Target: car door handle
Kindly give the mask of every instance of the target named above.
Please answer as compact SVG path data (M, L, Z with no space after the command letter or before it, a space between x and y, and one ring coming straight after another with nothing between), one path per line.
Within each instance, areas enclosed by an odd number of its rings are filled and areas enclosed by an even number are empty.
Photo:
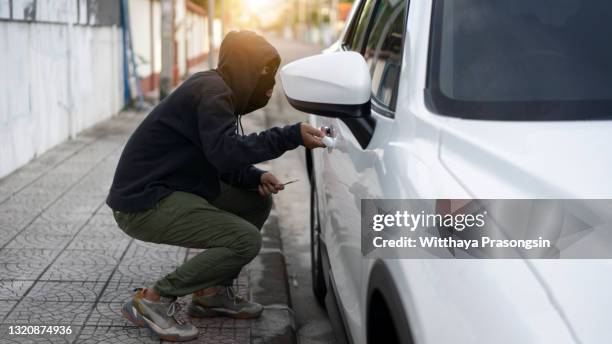
M330 126L328 127L322 127L321 130L325 133L326 137L322 138L322 142L326 147L329 153L330 152L332 151L336 144L335 132L334 127Z
M328 152L331 152L335 146L335 139L329 136L326 136L321 140L324 145L325 143L325 145L328 150Z

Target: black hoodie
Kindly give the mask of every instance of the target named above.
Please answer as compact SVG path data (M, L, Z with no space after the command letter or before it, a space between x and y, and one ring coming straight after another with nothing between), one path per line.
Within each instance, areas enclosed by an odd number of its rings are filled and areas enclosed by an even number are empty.
M256 188L263 172L251 165L276 158L302 144L299 123L281 128L272 128L257 134L239 135L237 128L237 118L265 105L260 91L274 80L260 76L264 66L269 66L273 74L281 61L278 52L264 38L251 32L242 31L229 33L223 41L219 52L219 67L215 70L195 73L166 98L145 118L129 139L121 155L106 203L113 209L124 212L137 212L152 208L162 198L174 191L190 192L210 200L214 199L220 192L220 180L246 188Z

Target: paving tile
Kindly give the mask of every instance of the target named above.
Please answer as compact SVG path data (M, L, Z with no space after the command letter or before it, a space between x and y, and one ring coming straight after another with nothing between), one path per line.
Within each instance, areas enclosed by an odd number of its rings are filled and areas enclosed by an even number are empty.
M37 264L48 264L56 257L60 254L59 250L33 248L31 249L5 248L0 251L0 262L7 264L13 263L17 264L25 262Z
M187 312L188 306L191 301L191 296L188 296L180 299L183 299L179 301L181 305L179 310L177 313L176 318L181 321L186 323L190 323L201 329L210 327L215 328L224 328L228 329L241 328L249 328L251 323L250 320L240 319L233 319L225 317L196 318L188 315Z
M36 280L43 272L47 267L49 263L37 263L24 262L20 263L0 263L0 280Z
M133 244L127 251L125 256L121 263L123 265L143 265L156 266L179 265L183 263L185 259L187 249L179 247L174 247L170 246L170 250L164 250L164 248L168 248L168 246L157 245L158 247L148 247L138 246L137 244Z
M110 281L102 293L99 301L105 303L124 303L130 300L134 293L133 289L135 288L142 287L143 285L130 282L120 282Z
M74 240L66 249L73 250L101 250L108 251L119 252L119 257L126 250L129 243L130 243L131 239L124 237L115 239L103 240L93 237L89 237L82 235L78 235ZM115 258L116 253L110 254Z
M47 226L64 225L74 227L78 229L84 225L88 221L91 216L87 214L69 213L65 212L60 209L50 210L48 209L39 215L32 224L47 225Z
M25 298L31 300L50 302L92 302L96 300L101 293L106 282L60 282L38 281L31 289Z
M52 229L46 228L28 227L13 238L6 246L6 248L25 249L56 249L61 248L70 242L74 234L68 231L64 232L61 229L58 233ZM76 228L71 231L76 233Z
M121 311L124 303L107 303L100 302L96 306L89 318L84 325L105 326L127 326L134 325L123 318Z
M94 302L47 302L27 299L23 299L9 314L5 319L3 323L20 324L31 324L68 325L82 325L94 307Z
M175 270L177 266L157 266L135 265L119 265L116 272L111 278L111 282L133 283L138 286L143 285L150 285L162 277Z
M40 177L42 171L29 171L24 168L22 168L1 179L0 180L0 188L13 192L17 191L35 180Z
M14 307L17 303L19 301L13 300L4 300L0 301L0 319L4 319Z
M20 230L12 228L9 228L5 226L0 225L0 247L2 247L6 245L11 242L14 237L20 233Z
M74 265L93 266L116 266L122 253L122 252L111 250L64 250L53 265L56 266Z
M23 296L34 283L34 281L16 281L0 281L0 300L20 300Z
M12 229L16 230L20 230L24 228L28 224L38 217L39 212L27 210L22 211L0 211L0 227Z
M84 187L88 185L102 191L107 194L111 186L116 166L117 165L111 166L102 162L97 164L95 168L91 171L82 179L76 184L75 183L75 188L80 188Z
M103 225L92 223L95 218L99 216L99 215L92 216L92 221L85 226L83 228L80 232L78 237L91 238L96 238L100 240L109 240L126 239L130 239L130 237L117 227L116 222L111 225Z
M48 268L44 275L40 277L41 280L52 281L83 281L104 282L108 280L116 266L106 265L55 265Z
M0 187L0 204L4 202L6 200L13 195L14 192L15 191Z
M104 197L97 196L93 197L91 195L83 194L74 194L72 193L64 195L56 202L50 207L49 206L49 211L58 211L65 212L71 214L76 213L93 214L99 206L100 207L104 202Z
M63 174L49 172L37 180L32 183L31 186L37 188L44 188L53 192L61 192L66 190L72 185L77 182L82 175L73 173L61 173Z
M83 159L75 159L75 156L72 157L64 161L53 169L53 173L58 174L84 175L94 168L96 164L100 159L99 158L95 158L87 160Z
M91 217L91 218L89 222L90 225L102 226L106 226L108 227L112 226L116 228L117 228L117 225L115 220L112 215L100 214L96 214Z
M103 215L111 217L114 221L113 215L113 211L108 205L101 207L97 210L96 215Z
M74 155L70 157L71 158L66 161L69 162L83 161L88 162L97 162L102 161L105 157L113 152L118 149L120 145L116 143L112 142L107 142L99 140L95 140L92 144L84 148Z
M109 190L112 180L106 180L101 177L96 175L92 176L88 175L85 179L83 179L76 184L71 190L71 192L92 197L96 197L100 199L105 200Z
M15 212L22 212L26 211L35 212L40 212L57 199L56 195L50 193L40 194L35 194L19 192L6 200L0 204L0 212L12 211Z
M76 341L80 344L114 343L131 344L138 344L143 343L148 344L159 343L160 341L158 337L152 335L150 331L142 328L134 327L122 327L100 326L84 326Z
M63 194L63 190L55 189L51 189L39 184L32 184L28 185L19 191L16 195L26 194L32 197L37 197L41 198L54 200L58 198Z

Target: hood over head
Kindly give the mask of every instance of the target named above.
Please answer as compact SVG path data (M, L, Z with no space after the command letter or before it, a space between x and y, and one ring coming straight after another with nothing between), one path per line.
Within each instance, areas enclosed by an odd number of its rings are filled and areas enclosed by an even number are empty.
M226 35L220 46L218 69L216 69L233 92L236 106L235 115L243 115L258 109L266 105L269 99L265 93L274 86L274 77L280 63L280 57L276 49L261 36L251 31L232 31ZM267 73L262 75L265 66Z

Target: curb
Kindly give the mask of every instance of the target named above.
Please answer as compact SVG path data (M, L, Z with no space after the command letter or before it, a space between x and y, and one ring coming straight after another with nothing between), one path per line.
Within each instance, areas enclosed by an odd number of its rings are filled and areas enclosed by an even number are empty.
M262 229L262 249L258 256L250 263L249 276L250 296L252 300L264 305L264 311L261 317L251 323L251 343L282 344L297 344L294 317L291 302L290 292L285 258L282 252L282 244L277 212L273 209L271 215Z

